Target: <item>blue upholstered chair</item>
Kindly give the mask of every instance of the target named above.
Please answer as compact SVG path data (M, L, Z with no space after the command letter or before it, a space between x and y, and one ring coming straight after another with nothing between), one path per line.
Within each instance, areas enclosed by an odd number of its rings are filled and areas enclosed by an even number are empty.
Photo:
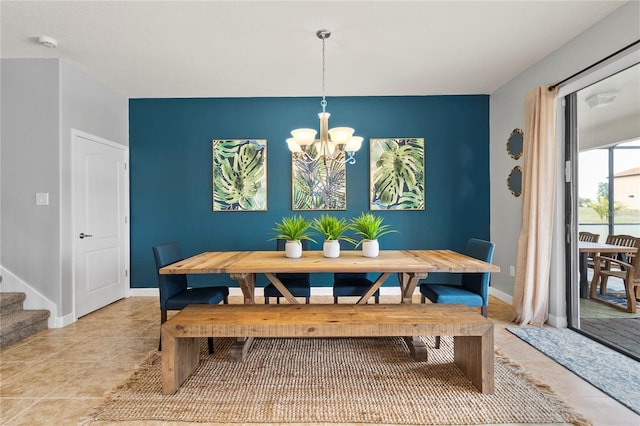
M167 274L163 275L159 274L159 269L166 266L184 259L182 255L181 248L177 242L170 242L163 244L154 246L153 250L158 278L160 298L161 320L161 324L167 321L167 311L172 310L181 310L190 304L217 304L223 301L226 305L228 301L229 287L225 286L217 286L192 288L188 287L187 275L171 274ZM208 338L209 353L213 353L213 338ZM158 347L161 351L161 340Z
M334 273L333 293L334 303L338 303L338 297L343 297L354 296L358 297L362 296L373 283L372 281L368 279L366 273ZM375 303L379 303L379 289L374 293Z
M310 302L310 273L277 273L276 276L287 288L291 292L294 297L304 297L307 304ZM278 304L280 303L280 297L283 297L280 291L272 284L268 284L264 289L265 304L269 304L270 297L275 297ZM276 250L284 252L286 241L282 239L277 239ZM302 240L302 245L303 251L308 249L309 240Z
M490 282L490 272L482 273L465 273L461 274L461 284L448 284L424 283L420 285L421 299L422 304L427 299L434 303L459 304L481 307L481 312L483 316L487 317L488 311L488 289ZM478 239L470 239L463 254L489 263L491 263L495 245L491 242ZM440 346L440 336L436 337L436 349Z

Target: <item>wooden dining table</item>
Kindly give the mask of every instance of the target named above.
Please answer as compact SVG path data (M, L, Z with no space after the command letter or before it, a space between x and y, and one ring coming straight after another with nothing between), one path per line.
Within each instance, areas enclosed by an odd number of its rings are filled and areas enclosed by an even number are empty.
M364 304L373 295L391 274L397 274L401 290L400 303L411 303L411 298L419 280L426 278L429 272L463 273L482 272L500 272L498 266L449 250L381 250L379 256L374 258L364 257L361 251L355 250L342 251L338 258L325 258L321 251L305 251L301 258L287 258L282 251L251 251L205 252L164 267L159 270L160 274L207 274L228 273L232 279L237 280L244 296L244 303L255 303L256 274L263 273L290 303L299 303L296 299L277 277L275 273L376 273L380 274L370 287L356 303Z
M400 287L400 303L412 303L412 297L419 281L432 272L459 273L500 272L498 266L479 260L451 250L381 250L377 258L364 257L361 250L342 250L338 258L326 258L321 251L304 251L301 258L287 258L282 251L248 251L204 252L159 269L159 274L211 274L228 273L232 279L236 279L243 294L245 304L255 304L255 287L257 274L263 273L278 289L288 302L293 304L300 303L277 277L275 273L339 273L343 272L362 273L379 273L378 277L357 302L364 305L387 279L391 274L397 274ZM426 353L424 342L417 335L405 338L413 354ZM251 344L249 339L242 343L242 349L233 349L245 353Z
M638 249L634 247L615 245L605 243L578 241L579 255L579 274L580 298L587 299L590 297L589 292L589 284L587 275L588 267L588 255L592 254L596 256L602 253L605 253L613 255L620 253L636 253Z

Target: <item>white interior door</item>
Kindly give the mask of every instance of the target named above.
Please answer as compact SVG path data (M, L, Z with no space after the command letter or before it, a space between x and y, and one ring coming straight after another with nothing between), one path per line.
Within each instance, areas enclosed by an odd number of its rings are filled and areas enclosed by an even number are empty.
M127 167L128 151L127 147L74 130L72 135L73 157L74 291L76 317L80 317L126 296L126 289L128 285L128 172Z

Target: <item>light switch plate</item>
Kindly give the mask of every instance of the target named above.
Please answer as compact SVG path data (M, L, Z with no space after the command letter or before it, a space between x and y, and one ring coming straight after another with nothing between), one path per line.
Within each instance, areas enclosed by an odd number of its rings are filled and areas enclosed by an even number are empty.
M36 193L36 205L49 205L49 193Z

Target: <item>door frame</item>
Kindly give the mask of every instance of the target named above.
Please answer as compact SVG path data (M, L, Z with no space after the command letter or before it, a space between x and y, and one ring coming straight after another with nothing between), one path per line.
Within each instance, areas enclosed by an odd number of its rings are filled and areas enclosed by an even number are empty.
M75 176L75 157L77 153L76 143L75 142L77 138L82 138L114 148L123 152L125 164L124 179L124 197L123 204L125 212L125 224L123 230L123 235L121 248L124 254L124 262L126 270L124 284L124 291L125 297L129 297L130 291L130 203L129 195L130 193L129 152L129 147L73 128L71 131L71 232L72 250L71 269L72 287L72 306L73 322L77 322L76 295L76 261L78 253L78 245L75 237L80 232L76 227L76 208L78 202L76 196L77 192Z
M575 118L575 111L564 111L576 107L570 103L571 95L575 96L577 92L597 82L607 78L636 64L640 63L640 45L628 51L623 52L605 62L599 67L582 75L560 87L557 98L564 108L558 108L558 131L557 135L561 152L566 156L562 160L565 178L561 190L564 197L564 203L558 202L556 212L562 215L562 228L556 229L558 239L564 242L564 256L557 256L558 259L564 259L564 264L559 266L555 273L565 279L557 281L564 284L567 326L579 332L579 287L577 283L578 271L578 256L577 249L578 231L577 208L577 192L575 186L577 184L578 152L577 129L567 129L571 123L570 118Z

